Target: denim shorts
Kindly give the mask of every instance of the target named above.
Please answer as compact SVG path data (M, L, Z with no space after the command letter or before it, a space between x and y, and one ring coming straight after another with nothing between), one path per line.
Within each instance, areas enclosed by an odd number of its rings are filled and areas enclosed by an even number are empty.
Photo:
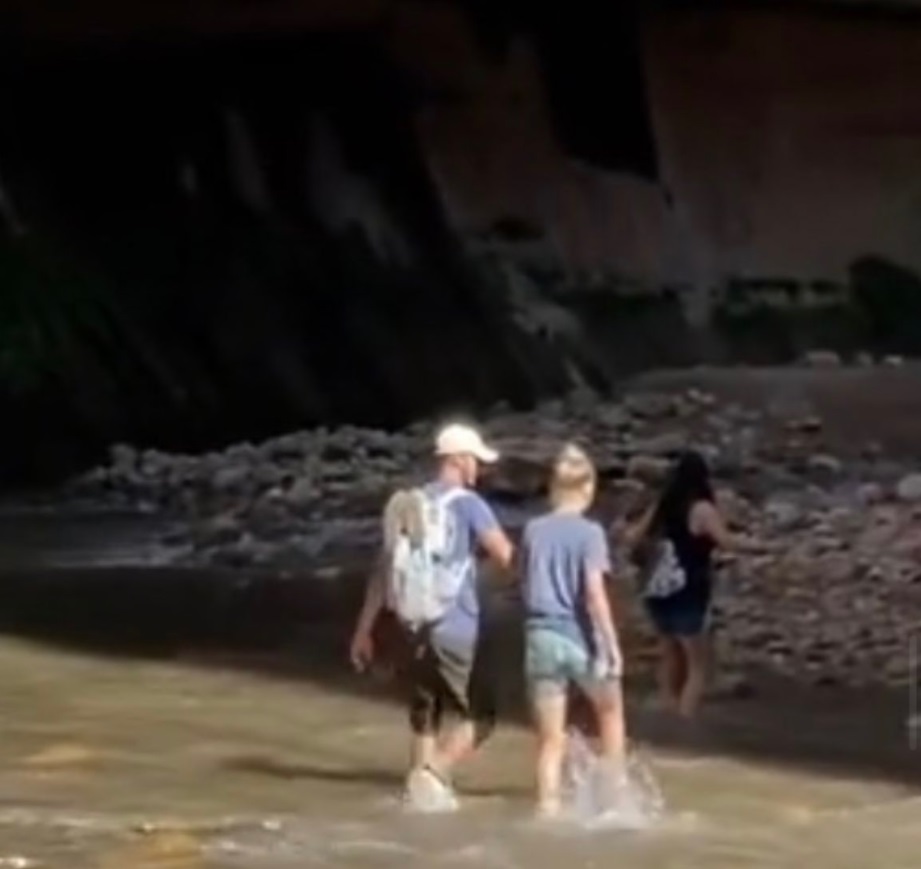
M577 684L583 691L592 692L621 677L622 669L619 653L612 670L603 674L596 672L593 656L587 645L551 628L528 626L526 632L525 667L527 682L531 690L564 689L570 684Z

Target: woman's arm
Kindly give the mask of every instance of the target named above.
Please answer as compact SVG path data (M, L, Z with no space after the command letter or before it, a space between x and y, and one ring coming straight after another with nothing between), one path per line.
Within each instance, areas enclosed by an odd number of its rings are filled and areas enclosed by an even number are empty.
M616 654L618 647L618 640L606 587L604 573L600 570L592 570L587 571L585 590L587 610L598 637L607 651L612 655Z
M584 583L583 589L586 611L593 626L602 660L606 660L609 667L617 670L619 675L620 665L620 650L605 578L611 571L611 562L609 549L603 529L600 525L595 525L584 553L583 571Z
M714 542L719 549L727 551L746 552L755 554L765 552L768 548L764 543L748 536L734 533L730 531L717 507L709 501L700 501L692 508L689 520L690 530L693 534L708 537Z

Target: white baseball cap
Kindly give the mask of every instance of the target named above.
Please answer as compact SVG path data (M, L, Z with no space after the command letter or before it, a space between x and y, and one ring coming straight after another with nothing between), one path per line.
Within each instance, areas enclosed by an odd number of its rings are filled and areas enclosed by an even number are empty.
M489 464L496 462L499 457L499 453L485 444L479 432L474 428L460 424L450 424L441 429L436 436L435 449L436 456L471 455L482 463Z

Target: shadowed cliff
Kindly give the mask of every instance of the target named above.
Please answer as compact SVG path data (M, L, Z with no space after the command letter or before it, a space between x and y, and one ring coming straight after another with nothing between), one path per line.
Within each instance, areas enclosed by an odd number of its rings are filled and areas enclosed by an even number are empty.
M0 483L48 481L94 460L113 441L193 451L306 426L350 422L386 426L456 410L481 411L498 401L520 405L585 384L604 391L636 369L704 361L787 362L812 347L909 353L920 349L914 212L917 151L911 149L911 82L921 82L919 18L753 5L626 4L613 16L583 3L560 17L516 3L428 2L273 3L247 11L225 5L120 7L98 0L62 13L34 4L7 13L0 146L0 401L4 418ZM810 52L776 52L774 48L808 43Z
M71 445L74 460L116 438L188 448L261 435L295 426L350 421L388 426L457 403L475 406L503 399L527 403L543 392L565 388L569 378L535 338L511 326L511 311L496 277L465 256L445 224L411 128L409 87L376 48L362 39L306 38L169 49L132 46L31 61L23 67L30 87L8 95L4 113L17 119L0 141L0 163L9 205L7 233L0 249L3 316L0 381L18 424L4 437L31 472Z

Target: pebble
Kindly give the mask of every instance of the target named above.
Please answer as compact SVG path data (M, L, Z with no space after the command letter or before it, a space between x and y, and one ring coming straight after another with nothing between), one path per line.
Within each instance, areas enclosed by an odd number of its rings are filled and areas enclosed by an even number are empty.
M834 475L840 474L842 470L842 462L833 456L821 454L811 456L808 462L809 470L815 473Z
M921 473L914 473L903 477L898 483L896 489L897 496L901 501L913 503L921 501Z
M817 368L836 368L842 366L842 361L840 355L834 351L822 350L813 350L806 354L804 358L804 362L808 367Z
M637 455L630 458L627 467L627 477L645 483L661 483L667 475L670 463L667 459L655 456L645 455Z
M768 522L777 530L782 532L792 530L804 520L803 512L798 506L788 501L778 500L772 500L765 505L764 514Z

